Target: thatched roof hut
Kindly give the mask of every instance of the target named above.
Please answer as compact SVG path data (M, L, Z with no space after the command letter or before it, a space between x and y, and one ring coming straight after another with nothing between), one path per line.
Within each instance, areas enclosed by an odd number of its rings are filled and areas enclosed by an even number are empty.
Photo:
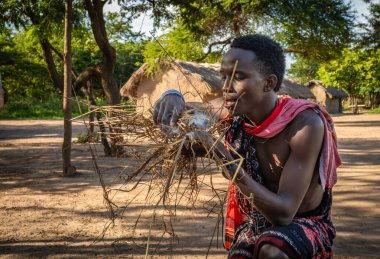
M208 101L213 99L222 95L222 89L223 81L220 77L219 72L220 68L220 64L212 64L178 61L169 65L165 64L161 64L161 73L151 76L147 75L148 64L142 65L129 79L120 90L121 95L130 97L136 100L138 111L145 111L149 110L159 98L163 92L169 89L176 89L183 93L186 101ZM287 95L295 98L310 99L314 100L315 96L310 91L307 87L285 79L278 95Z
M336 113L341 113L343 110L343 99L348 98L348 94L341 90L330 86L329 87L325 87L325 86L321 81L317 80L311 80L311 81L306 84L306 85L310 90L316 97L316 102L321 106L326 108L328 112L333 114Z
M336 88L331 86L328 86L327 89L327 93L332 96L330 97L337 98L347 98L350 96L347 93L342 90Z
M307 99L311 101L315 101L316 97L314 95L308 88L301 84L292 81L287 79L284 79L281 87L278 93L278 95L286 95L290 96L295 99Z
M190 62L185 62L179 61L168 65L163 63L160 68L161 71L152 76L147 75L148 64L144 64L135 72L132 75L120 90L121 96L128 96L136 100L138 110L145 111L153 106L154 104L160 97L163 92L169 89L177 89L184 95L186 101L208 101L222 95L220 87L223 83L219 76L219 66L212 64L201 64Z

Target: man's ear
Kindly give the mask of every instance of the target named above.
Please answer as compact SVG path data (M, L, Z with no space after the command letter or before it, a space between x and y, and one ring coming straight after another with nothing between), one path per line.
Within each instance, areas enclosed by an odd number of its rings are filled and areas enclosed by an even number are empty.
M266 77L266 82L264 87L264 91L267 92L271 91L276 87L278 80L276 75L272 74Z

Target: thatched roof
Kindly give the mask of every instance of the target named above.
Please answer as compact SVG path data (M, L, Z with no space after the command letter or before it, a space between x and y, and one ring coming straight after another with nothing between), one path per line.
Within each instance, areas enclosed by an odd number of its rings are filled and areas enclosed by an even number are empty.
M189 77L190 80L192 80L192 76L196 76L198 80L200 79L207 83L211 91L221 91L223 81L220 77L219 72L220 68L220 64L216 64L198 63L191 62L177 61L176 64L172 63L171 66L166 66L168 65L162 67L163 73L169 69L175 69L181 74L180 70ZM288 95L294 98L311 99L315 99L315 97L308 88L301 84L296 83L286 79L284 79L281 87L278 93L280 95ZM145 78L147 78L146 71L149 66L145 63L135 72L132 75L129 79L123 86L120 91L122 96L126 96L137 97L137 89L141 81ZM160 80L160 78L156 78L152 80ZM178 63L181 68L178 68Z
M292 97L292 98L311 99L315 99L314 95L308 88L301 84L291 81L287 79L283 79L282 85L278 93L280 95L288 95Z
M342 90L336 88L334 87L331 86L327 87L327 92L331 94L333 97L342 98L347 98L349 97L347 93Z
M318 87L324 91L329 99L338 98L347 98L348 96L348 94L344 92L344 91L331 86L326 87L320 80L311 80L305 85L309 88L316 87Z
M206 81L213 89L217 89L221 87L223 83L223 81L220 77L219 71L220 69L220 65L218 64L197 63L191 62L185 62L182 61L178 62L182 68L188 71L188 72L197 74L201 76L202 80Z
M168 66L167 64L161 64L162 73L170 69L173 69L177 71L184 74L188 77L191 82L201 80L205 82L211 89L209 90L213 91L218 90L218 88L222 86L223 81L221 79L219 75L219 71L220 65L216 64L199 63L179 61L174 62L176 63L172 63ZM127 82L124 84L120 90L120 94L123 96L127 96L136 97L137 93L137 89L141 81L145 78L149 77L146 73L148 67L148 63L144 63L138 70L134 72ZM161 80L153 76L153 80ZM196 78L192 78L193 75Z
M136 96L137 88L140 83L145 76L146 78L146 71L148 67L148 63L144 63L138 70L134 72L128 80L122 87L120 90L121 97L122 96L129 96L134 97Z

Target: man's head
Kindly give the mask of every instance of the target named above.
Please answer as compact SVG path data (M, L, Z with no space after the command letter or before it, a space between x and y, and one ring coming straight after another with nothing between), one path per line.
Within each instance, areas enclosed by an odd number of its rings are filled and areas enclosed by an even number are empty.
M280 89L282 81L284 76L285 68L285 59L282 48L277 42L273 40L268 37L261 35L258 34L254 35L247 35L236 38L231 44L231 48L236 48L253 51L257 59L255 63L258 70L264 74L268 75L272 74L276 75L277 79L277 83L273 90L276 92Z
M257 112L262 113L261 116L265 116L268 111L272 109L277 97L276 93L280 88L284 73L285 65L283 52L279 44L265 36L259 35L247 35L235 39L231 45L231 49L224 55L221 64L220 74L225 81L223 86L224 98L224 107L232 111L234 115L244 114L248 115Z

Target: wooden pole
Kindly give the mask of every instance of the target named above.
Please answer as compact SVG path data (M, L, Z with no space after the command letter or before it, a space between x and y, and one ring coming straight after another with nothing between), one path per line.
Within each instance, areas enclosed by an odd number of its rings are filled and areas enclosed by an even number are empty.
M75 167L71 165L71 151L72 129L72 124L71 120L72 114L71 89L72 82L71 69L71 43L72 21L72 0L65 0L65 22L64 45L64 94L63 99L64 121L64 136L62 148L63 167L63 171L62 176L68 176L73 175L76 171Z

